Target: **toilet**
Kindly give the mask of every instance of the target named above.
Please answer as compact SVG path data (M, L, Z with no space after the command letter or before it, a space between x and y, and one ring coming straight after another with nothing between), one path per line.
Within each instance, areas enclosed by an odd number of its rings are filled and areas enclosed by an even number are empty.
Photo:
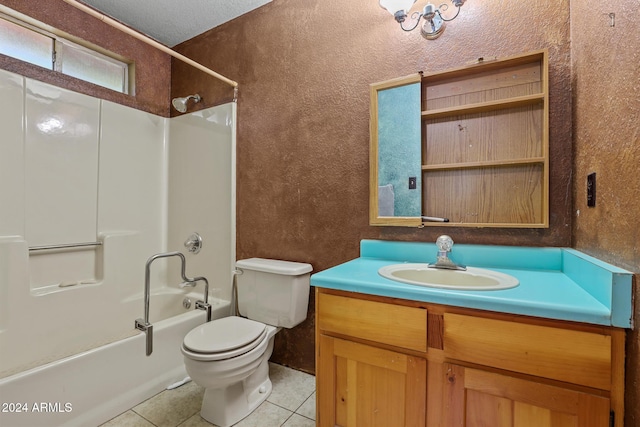
M201 414L204 419L220 427L231 426L247 416L268 397L272 389L268 362L273 350L274 337L281 328L292 328L306 319L309 299L311 264L259 258L237 260L237 295L239 316L232 316L211 321L196 327L185 336L181 349L187 372L194 382L205 388Z

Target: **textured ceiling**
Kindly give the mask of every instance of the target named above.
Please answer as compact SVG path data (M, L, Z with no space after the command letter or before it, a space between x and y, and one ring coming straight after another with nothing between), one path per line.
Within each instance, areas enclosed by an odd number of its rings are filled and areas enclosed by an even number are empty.
M129 0L83 0L84 3L154 39L166 45L171 47L205 32L210 29L270 2L271 0Z

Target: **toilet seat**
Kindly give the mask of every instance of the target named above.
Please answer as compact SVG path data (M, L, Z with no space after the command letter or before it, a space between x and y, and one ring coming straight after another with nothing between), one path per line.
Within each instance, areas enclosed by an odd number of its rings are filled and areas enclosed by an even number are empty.
M247 353L255 348L267 339L267 328L265 324L242 317L232 316L205 323L195 328L185 336L182 347L182 353L195 360L210 361L229 359Z

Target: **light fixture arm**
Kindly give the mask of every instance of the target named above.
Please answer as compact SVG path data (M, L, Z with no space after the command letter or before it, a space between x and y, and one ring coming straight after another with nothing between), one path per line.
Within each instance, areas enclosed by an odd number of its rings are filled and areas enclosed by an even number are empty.
M440 10L445 11L449 8L447 4L441 4L436 11L436 12L440 17L443 21L448 22L452 21L457 18L460 12L462 4L460 4L456 5L457 9L456 13L453 17L448 19L443 16Z
M419 12L413 12L411 16L411 20L416 22L415 23L411 28L405 28L403 24L405 20L404 18L401 20L396 19L399 23L402 30L409 32L413 30L419 25L420 21L420 19L424 16L423 13Z
M408 21L408 11L416 0L380 0L380 5L392 14L403 31L409 32L415 29L423 19L425 20L420 31L424 37L430 40L438 38L444 30L446 22L452 21L459 16L461 8L467 0L451 0L451 2L457 9L454 15L450 18L446 18L443 14L450 7L445 3L440 4L437 8L431 3L427 3L421 11L412 13L409 21L405 27L405 21Z

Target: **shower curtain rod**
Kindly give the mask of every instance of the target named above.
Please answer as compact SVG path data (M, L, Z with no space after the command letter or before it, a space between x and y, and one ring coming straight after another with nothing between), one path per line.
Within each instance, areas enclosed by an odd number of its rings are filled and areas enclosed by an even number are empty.
M133 37L172 56L177 59L186 63L222 81L237 89L238 83L186 57L176 52L162 44L138 32L103 14L75 0L62 0L66 3L80 10Z

